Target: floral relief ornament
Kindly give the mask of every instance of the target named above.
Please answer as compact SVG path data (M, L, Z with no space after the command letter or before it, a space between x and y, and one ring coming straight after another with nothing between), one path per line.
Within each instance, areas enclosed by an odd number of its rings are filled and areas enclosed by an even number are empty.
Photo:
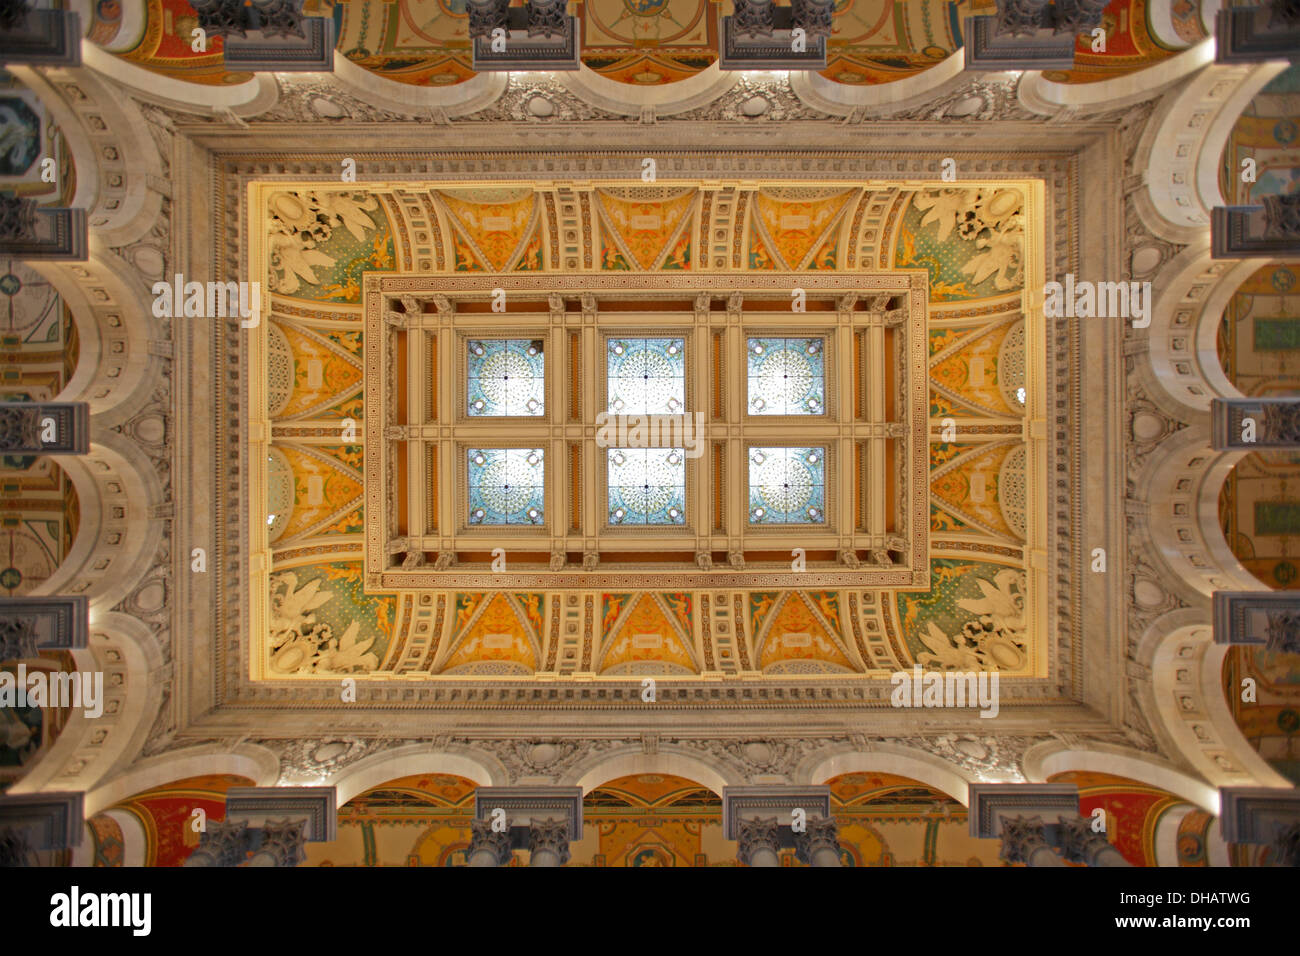
M918 193L913 199L914 206L926 213L920 221L921 228L937 223L937 239L942 243L956 230L961 239L975 242L978 251L962 268L962 274L971 275L973 284L978 285L993 275L995 288L1012 289L1021 279L1022 254L1024 239L1023 200L1018 191L1010 189L974 189L946 188Z
M318 247L331 239L336 228L346 228L359 242L377 224L366 212L378 209L378 199L361 193L311 191L293 192L286 191L273 193L268 200L271 286L274 291L287 294L297 292L303 280L312 285L319 284L315 268L327 268L336 264L333 258L319 251Z
M365 673L375 669L379 662L377 656L368 650L376 638L360 641L360 620L353 620L339 637L335 639L332 626L316 620L314 611L333 599L336 595L320 591L320 580L313 580L298 588L296 573L286 572L271 581L270 629L271 635L271 669L281 675Z

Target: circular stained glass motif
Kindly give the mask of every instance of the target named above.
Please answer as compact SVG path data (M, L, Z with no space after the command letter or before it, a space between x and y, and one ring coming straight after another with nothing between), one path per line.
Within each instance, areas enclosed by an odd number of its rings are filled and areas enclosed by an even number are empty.
M820 339L752 338L748 340L747 374L748 382L748 407L750 415L822 415L825 411L824 341Z
M544 458L542 449L468 449L468 482L470 497L468 519L470 524L541 524L543 520Z
M610 524L676 525L685 523L685 455L683 449L671 448L629 449L621 448L608 450L608 499Z
M505 416L544 416L544 349L542 340L469 340L467 344L467 411L471 417Z
M684 339L620 339L608 339L607 353L608 409L609 413L622 415L641 414L660 415L681 414L685 409Z
M820 447L806 448L764 447L750 449L749 481L750 521L755 524L819 524L825 521L825 449Z

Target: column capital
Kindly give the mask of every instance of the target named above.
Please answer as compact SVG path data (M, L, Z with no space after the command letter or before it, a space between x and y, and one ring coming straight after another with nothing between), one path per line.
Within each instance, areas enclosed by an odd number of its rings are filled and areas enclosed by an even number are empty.
M211 821L205 823L198 846L183 863L184 867L235 867L245 860L251 840L250 829L247 820L235 821Z
M1086 865L1090 867L1104 865L1129 865L1102 832L1094 832L1090 818L1061 816L1055 829L1055 843L1067 861Z
M736 838L739 844L738 856L741 862L750 865L755 854L760 851L767 851L774 855L779 854L780 844L780 825L776 817L769 818L753 818L736 822Z
M1001 847L999 857L1011 863L1028 863L1037 852L1051 849L1046 837L1046 826L1041 816L1025 816L1004 817L1001 822Z
M511 839L508 830L494 831L490 820L471 820L471 839L467 857L471 857L480 852L485 852L491 855L495 866L504 866L509 862L511 855Z
M541 819L531 818L529 824L528 850L534 857L540 853L547 852L555 854L558 859L558 865L564 865L570 860L570 832L568 820L549 818Z
M796 856L802 862L808 865L838 865L840 857L840 846L838 838L838 822L832 817L808 817L802 831L795 830L794 837ZM833 854L834 863L830 863Z

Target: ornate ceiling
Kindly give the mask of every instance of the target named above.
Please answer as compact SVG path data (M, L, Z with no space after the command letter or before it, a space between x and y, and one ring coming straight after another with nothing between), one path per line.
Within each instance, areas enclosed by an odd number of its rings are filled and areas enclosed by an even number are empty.
M89 597L91 646L40 655L41 666L105 672L105 716L7 711L2 784L14 792L85 791L95 854L174 862L190 852L174 818L184 800L219 809L231 785L337 786L343 810L339 839L312 848L312 863L460 862L476 786L580 785L593 829L572 851L595 866L719 862L733 852L715 793L735 784L828 784L848 862L997 862L964 834L971 784L1066 781L1117 822L1116 844L1132 863L1226 861L1211 832L1219 786L1281 786L1296 773L1294 655L1212 644L1211 592L1295 587L1294 454L1210 450L1209 399L1294 393L1295 263L1212 259L1208 209L1284 192L1295 182L1294 67L1212 64L1199 8L1118 0L1106 8L1107 54L1079 51L1069 73L963 73L956 22L984 5L839 3L827 69L818 74L719 71L711 4L583 4L584 68L571 74L473 74L459 4L307 4L339 27L334 74L225 73L219 53L188 50L189 6L153 0L141 5L94 4L81 67L12 67L2 99L13 143L6 183L44 206L86 209L91 243L84 262L5 261L6 397L90 404L91 452L6 461L5 594ZM681 334L687 406L704 411L707 453L687 467L682 535L628 537L607 520L605 462L593 433L607 337L664 335ZM765 424L746 412L746 341L755 331L827 341L827 414L802 439L830 450L823 534L753 532L741 464L760 437L792 443L799 423ZM510 432L469 432L463 350L479 335L544 343L547 414ZM469 528L465 454L485 434L499 447L546 448L548 498L535 536ZM1151 325L1046 317L1043 284L1067 276L1153 283ZM913 669L998 672L1001 712L892 707L890 674ZM261 283L257 321L155 312L150 290L183 281ZM422 827L416 843L387 831L408 818ZM1246 158L1261 169L1254 185L1234 175ZM1256 702L1234 692L1244 677L1258 684Z

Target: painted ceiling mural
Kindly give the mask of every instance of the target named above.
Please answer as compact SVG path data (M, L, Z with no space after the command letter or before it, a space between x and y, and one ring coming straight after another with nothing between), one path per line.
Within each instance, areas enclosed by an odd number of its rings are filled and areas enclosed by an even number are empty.
M669 774L642 773L610 779L588 792L583 801L583 838L572 842L570 865L608 867L737 866L737 845L722 834L722 798L693 780ZM970 837L967 808L936 789L900 775L854 771L827 779L844 866L1004 866L998 842ZM358 795L339 808L337 839L327 843L306 843L306 866L448 867L466 865L476 785L470 780L450 774L421 774L394 779ZM146 865L179 866L198 843L193 811L201 808L209 821L223 820L225 791L248 781L228 774L189 778L130 798L89 820L96 866L122 866L123 831L115 814L126 813L138 820L144 834ZM1084 815L1102 808L1111 841L1133 865L1155 865L1155 830L1167 812L1188 810L1189 805L1163 790L1107 773L1077 772L1053 776L1052 782L1077 784ZM1211 815L1192 810L1179 823L1178 865L1206 866L1205 842ZM782 866L801 866L792 848L781 850ZM528 851L516 850L507 866L527 866Z
M730 14L731 4L707 0L583 0L569 6L580 21L583 65L611 80L635 86L663 85L689 78L717 61L719 9ZM450 86L474 77L464 0L305 0L307 15L334 17L337 52L359 66L389 80L417 86ZM964 17L992 13L995 0L836 0L824 78L847 85L879 85L919 74L961 49ZM115 4L100 4L94 25L101 42L125 59L159 73L190 82L219 85L245 82L252 74L224 71L219 37L200 53L191 49L190 35L198 20L193 8L182 0L148 0L148 16L137 37L119 35L120 15L113 17ZM1105 52L1093 52L1091 38L1079 38L1074 69L1044 74L1051 80L1070 83L1091 82L1129 73L1166 58L1204 38L1199 2L1184 0L1173 4L1169 17L1177 38L1158 39L1148 20L1147 0L1113 0L1104 12Z
M1220 525L1231 550L1248 570L1271 588L1300 590L1300 454L1286 450L1248 453L1232 468L1219 494ZM1300 290L1295 289L1300 263L1280 262L1261 267L1240 286L1227 305L1217 339L1219 362L1229 381L1246 396L1280 396L1300 393Z
M80 523L80 507L73 483L53 456L0 456L0 594L13 597L31 593L54 573L70 550ZM17 260L0 258L0 344L3 348L0 370L0 401L52 401L60 395L76 370L81 345L70 308L44 276Z
M838 674L923 667L1021 672L1030 662L1024 562L1026 485L1024 327L1018 304L1024 283L1024 197L1017 187L771 186L738 190L736 221L724 242L707 234L709 192L684 186L597 186L583 196L589 213L582 226L561 222L553 192L528 188L271 188L266 198L266 276L272 292L266 343L266 389L273 439L266 462L268 529L272 560L266 673L277 678L400 674L525 675L554 669L561 598L559 594L414 592L366 594L362 586L363 487L360 458L366 437L362 406L360 278L365 271L560 271L560 228L582 230L583 260L592 271L688 271L707 267L799 269L926 268L932 280L930 322L932 591L928 593L858 592L754 592L736 612L739 668L748 672ZM715 653L705 611L694 593L606 594L585 618L581 670L623 676L641 673L699 674ZM960 430L961 440L945 440L946 424Z

